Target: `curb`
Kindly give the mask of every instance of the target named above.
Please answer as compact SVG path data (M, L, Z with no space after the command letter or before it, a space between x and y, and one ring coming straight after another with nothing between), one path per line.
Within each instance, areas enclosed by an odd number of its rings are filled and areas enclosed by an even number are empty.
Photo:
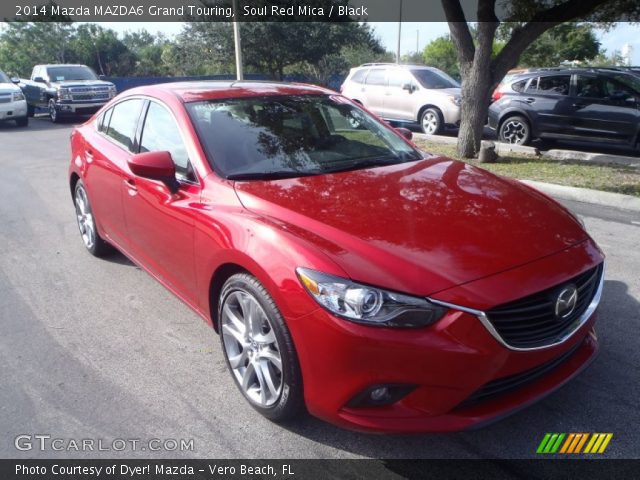
M622 209L629 211L640 212L640 198L633 196L584 188L572 187L535 181L529 180L522 180L520 181L548 195L562 199L600 205Z

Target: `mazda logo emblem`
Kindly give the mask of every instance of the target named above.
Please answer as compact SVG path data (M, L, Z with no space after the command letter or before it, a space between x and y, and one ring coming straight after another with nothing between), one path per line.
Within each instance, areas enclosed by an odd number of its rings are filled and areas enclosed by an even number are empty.
M578 293L576 287L573 285L569 285L560 292L555 303L555 314L557 318L562 319L569 317L575 310L578 298Z

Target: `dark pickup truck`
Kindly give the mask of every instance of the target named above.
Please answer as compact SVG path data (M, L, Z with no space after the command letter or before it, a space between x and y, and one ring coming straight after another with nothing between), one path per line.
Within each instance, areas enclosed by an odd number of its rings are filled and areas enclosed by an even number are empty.
M33 69L30 80L21 80L19 85L27 100L29 115L33 116L37 108L46 108L52 121L57 123L63 116L86 115L93 114L112 98L116 95L116 87L112 83L100 80L93 70L84 65L53 64L51 65L36 65Z

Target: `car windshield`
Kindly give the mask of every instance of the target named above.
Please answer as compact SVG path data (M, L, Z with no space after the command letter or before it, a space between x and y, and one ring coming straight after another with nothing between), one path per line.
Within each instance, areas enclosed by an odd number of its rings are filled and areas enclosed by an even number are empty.
M0 69L0 83L11 83L11 81L9 77L2 71Z
M212 165L226 178L239 180L284 178L323 174L413 161L422 158L421 154L383 124L342 97L321 95L300 95L296 96L269 96L194 102L187 104L187 108Z
M460 86L458 82L442 71L426 69L416 69L411 71L412 73L424 88L431 89L455 88Z
M47 73L51 81L80 80L96 80L97 78L96 74L88 67L84 66L62 66L58 67L47 67Z

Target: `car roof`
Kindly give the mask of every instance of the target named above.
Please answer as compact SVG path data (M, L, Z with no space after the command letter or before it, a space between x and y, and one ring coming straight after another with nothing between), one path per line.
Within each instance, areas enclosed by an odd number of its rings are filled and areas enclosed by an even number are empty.
M249 80L240 81L234 80L213 80L211 81L192 81L165 83L139 87L128 90L126 94L143 94L156 95L171 94L176 96L186 103L191 102L219 99L279 95L314 95L338 94L332 90L308 84Z
M509 81L514 82L534 77L541 76L566 75L579 74L587 75L608 74L626 75L633 76L633 72L621 70L615 67L610 68L602 67L600 68L567 68L563 69L557 68L545 68L535 69L525 72L519 72L509 73L505 76L511 77Z
M386 67L389 68L414 69L437 70L437 68L424 65L408 64L386 63L366 63L357 67L358 69L371 68L382 68Z

